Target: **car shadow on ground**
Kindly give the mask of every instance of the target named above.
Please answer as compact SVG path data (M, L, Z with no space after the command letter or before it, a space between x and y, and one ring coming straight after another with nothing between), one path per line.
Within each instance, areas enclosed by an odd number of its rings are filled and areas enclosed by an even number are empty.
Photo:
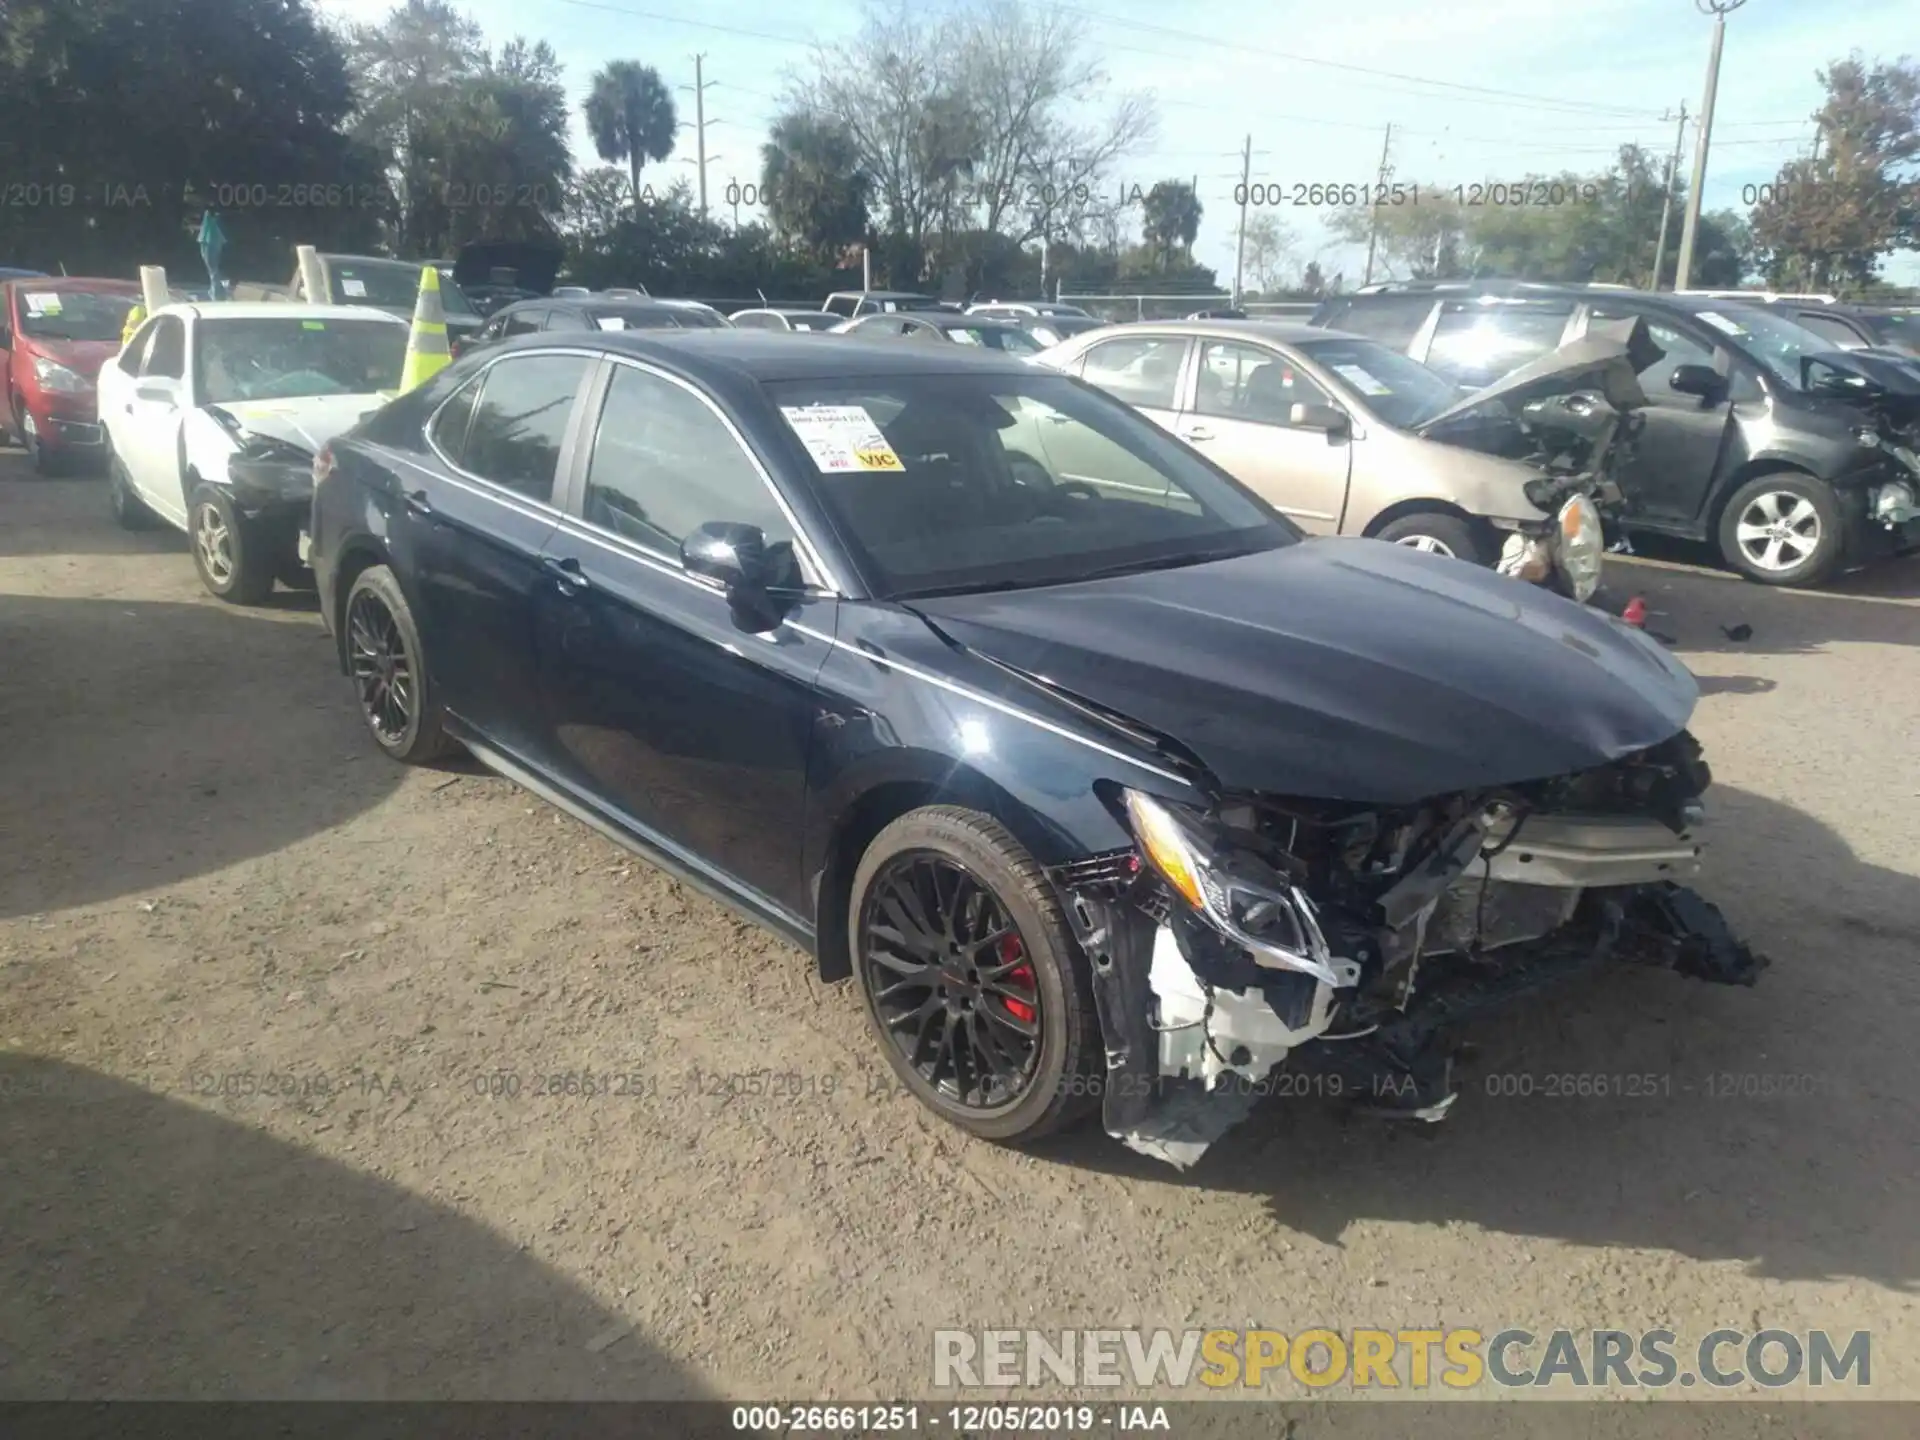
M0 830L29 842L0 846L0 919L136 894L268 853L337 825L375 805L403 781L406 771L383 756L365 732L349 684L339 673L330 641L315 619L255 613L207 599L186 603L0 595L0 651L8 677L0 698ZM286 592L284 608L312 610L312 596Z
M1659 971L1616 966L1483 1018L1462 1033L1475 1053L1454 1075L1460 1098L1443 1124L1379 1120L1323 1099L1271 1097L1184 1174L1128 1151L1092 1124L1035 1152L1055 1161L1167 1184L1262 1195L1278 1223L1336 1245L1349 1225L1369 1221L1472 1227L1582 1246L1660 1249L1695 1260L1744 1263L1753 1274L1781 1280L1857 1278L1908 1291L1920 1288L1920 1230L1911 1223L1913 1156L1920 1151L1920 1052L1911 1041L1911 1018L1920 993L1911 958L1920 945L1920 878L1858 860L1839 835L1799 811L1749 793L1717 786L1710 895L1772 964L1753 989L1716 986ZM1779 872L1780 855L1796 857L1792 876Z
M185 535L162 522L147 530L131 531L122 528L111 519L105 476L87 473L57 476L35 476L22 454L0 450L0 559L63 555L143 555L188 552Z
M450 1208L178 1098L189 1077L154 1078L154 1090L49 1058L0 1053L0 1314L0 1396L9 1399L709 1398L698 1381L585 1291L513 1242ZM332 1120L354 1102L334 1097ZM280 1097L235 1104L297 1104Z

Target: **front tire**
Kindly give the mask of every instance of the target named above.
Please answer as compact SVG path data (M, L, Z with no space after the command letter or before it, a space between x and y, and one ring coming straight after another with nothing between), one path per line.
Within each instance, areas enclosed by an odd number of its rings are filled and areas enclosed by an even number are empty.
M1723 559L1747 578L1774 586L1813 586L1821 584L1838 569L1844 550L1844 523L1839 503L1831 485L1802 473L1776 473L1755 478L1734 493L1723 510L1718 531L1719 546Z
M407 600L389 566L375 565L356 576L343 607L344 641L362 715L377 744L390 756L405 763L423 764L443 757L455 748L443 729L444 714Z
M157 518L132 488L131 480L121 459L115 454L110 454L108 464L108 495L111 512L117 524L127 531L144 531L153 529Z
M883 828L862 857L852 883L847 934L871 1025L890 1066L909 1091L943 1119L981 1138L1011 1144L1031 1142L1079 1118L1097 1105L1105 1062L1087 970L1055 892L1040 866L1006 828L986 814L953 806L931 806L910 812Z
M239 605L256 605L265 600L273 587L275 560L269 535L239 512L226 490L204 483L195 489L190 499L188 535L195 566L205 588L217 598Z
M1421 511L1397 517L1376 533L1376 539L1481 565L1491 564L1487 548L1471 523L1461 517L1438 511Z

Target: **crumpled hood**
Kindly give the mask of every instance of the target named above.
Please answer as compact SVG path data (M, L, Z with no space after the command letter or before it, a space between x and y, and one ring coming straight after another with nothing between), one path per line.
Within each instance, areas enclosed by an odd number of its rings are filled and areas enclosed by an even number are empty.
M245 431L287 441L315 452L388 402L386 397L377 393L228 402L214 407L235 417Z
M1598 389L1616 410L1640 409L1650 403L1636 377L1666 353L1652 340L1644 318L1592 323L1586 335L1520 366L1492 384L1474 392L1415 427L1415 433L1426 434L1465 413L1498 399L1516 410L1527 401L1579 389Z
M1473 566L1376 540L1308 540L1280 550L1182 568L1030 590L914 601L911 606L958 644L1162 733L1193 752L1226 790L1401 805L1454 791L1551 777L1600 765L1667 739L1685 727L1699 695L1693 676L1647 637L1590 608Z

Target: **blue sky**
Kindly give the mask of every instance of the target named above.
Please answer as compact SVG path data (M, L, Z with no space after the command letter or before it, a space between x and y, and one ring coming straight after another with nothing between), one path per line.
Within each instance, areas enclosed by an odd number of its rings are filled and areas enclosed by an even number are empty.
M1118 168L1125 185L1196 176L1205 212L1196 255L1231 276L1240 145L1251 132L1255 181L1355 183L1373 179L1389 122L1396 179L1453 184L1602 166L1618 144L1634 140L1664 155L1673 146L1678 105L1699 108L1713 23L1689 0L1615 0L1575 7L1558 0L1375 0L1341 6L1322 0L1189 0L1179 7L1139 0L1059 0L1081 21L1110 74L1112 92L1139 90L1155 97L1160 121L1156 140ZM758 152L788 73L807 64L811 43L848 36L859 26L859 0L712 0L684 9L664 0L462 0L495 44L517 34L550 42L565 64L576 113L575 158L595 164L576 106L595 67L615 57L652 63L672 85L690 126L695 52L705 53L709 201L724 219L728 184L755 181ZM1916 41L1913 0L1751 0L1729 17L1705 205L1739 205L1744 187L1761 183L1810 145L1820 66L1855 49L1869 58L1895 59ZM1361 257L1328 239L1316 211L1287 207L1276 212L1296 237L1295 254L1357 278ZM390 0L319 0L326 13L364 22L387 12ZM694 178L692 129L655 178ZM1885 267L1890 279L1920 284L1920 256L1902 254ZM1691 167L1692 128L1682 162Z

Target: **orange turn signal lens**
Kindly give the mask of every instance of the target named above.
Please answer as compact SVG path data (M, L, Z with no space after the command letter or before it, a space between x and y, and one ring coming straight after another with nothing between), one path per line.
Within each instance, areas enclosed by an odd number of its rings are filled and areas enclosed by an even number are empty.
M1180 896L1196 909L1205 909L1199 874L1199 864L1181 827L1164 806L1147 796L1131 790L1125 792L1125 802L1135 835L1146 857Z

